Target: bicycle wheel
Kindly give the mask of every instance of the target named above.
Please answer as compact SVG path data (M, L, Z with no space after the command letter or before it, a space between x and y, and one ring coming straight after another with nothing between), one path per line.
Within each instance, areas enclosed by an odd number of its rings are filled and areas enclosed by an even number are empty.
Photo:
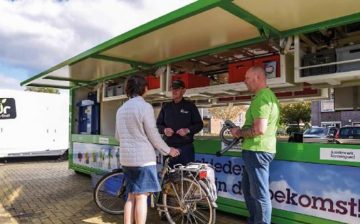
M180 224L189 223L198 223L211 224L215 223L216 213L216 209L212 205L209 197L204 189L205 185L187 178L183 178L183 182L181 184L181 179L170 181L164 185L163 190L163 201L165 213L169 223L175 224L182 223ZM180 185L183 184L183 187Z
M125 186L124 181L124 174L120 171L115 171L110 173L109 173L102 177L96 185L95 189L93 194L95 203L101 210L110 214L117 215L123 214L125 202L126 202Z

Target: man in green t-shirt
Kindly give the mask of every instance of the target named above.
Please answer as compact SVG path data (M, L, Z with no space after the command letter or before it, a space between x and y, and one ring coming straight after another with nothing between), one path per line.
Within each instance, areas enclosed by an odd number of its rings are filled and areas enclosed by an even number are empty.
M275 155L276 149L276 131L278 126L280 114L280 109L278 101L274 93L267 87L265 70L261 67L256 66L251 68L246 72L245 79L245 83L249 91L255 94L252 100L249 108L246 113L244 126L241 128L237 127L230 130L232 135L238 138L243 137L244 141L242 145L242 155L245 167L242 179L242 190L250 215L248 223L262 223L271 224L271 212L272 208L269 190L269 166Z

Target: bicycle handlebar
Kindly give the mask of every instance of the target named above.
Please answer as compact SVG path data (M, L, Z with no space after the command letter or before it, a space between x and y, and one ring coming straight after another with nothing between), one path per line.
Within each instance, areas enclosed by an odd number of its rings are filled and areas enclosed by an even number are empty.
M175 158L177 157L172 157L169 155L164 156L165 159L164 160L163 166L165 167L169 167L170 160Z
M172 157L170 156L166 156L165 155L164 166L168 166L169 162Z

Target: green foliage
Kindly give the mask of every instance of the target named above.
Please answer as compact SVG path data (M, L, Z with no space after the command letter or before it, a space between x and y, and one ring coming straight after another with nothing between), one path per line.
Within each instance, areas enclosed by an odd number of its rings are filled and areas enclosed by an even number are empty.
M212 116L213 117L217 119L228 120L232 120L232 121L236 120L241 112L245 112L246 111L248 107L246 106L235 106L230 104L227 106L217 107L209 108L209 112Z
M41 92L46 93L58 94L60 93L58 89L54 88L42 87L35 87L29 86L27 87L26 87L25 91Z
M310 122L311 116L311 104L308 100L303 102L287 104L285 104L281 105L280 123L283 124L296 124L299 126L301 122L302 123L306 123Z

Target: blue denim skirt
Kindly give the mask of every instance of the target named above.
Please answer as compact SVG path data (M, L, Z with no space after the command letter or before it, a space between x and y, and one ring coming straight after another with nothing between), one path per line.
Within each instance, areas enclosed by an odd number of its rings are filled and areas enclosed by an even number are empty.
M126 187L127 193L142 193L157 192L161 191L159 181L157 176L157 172L156 165L150 165L152 166L136 167L128 167L122 166L123 170L126 181Z

